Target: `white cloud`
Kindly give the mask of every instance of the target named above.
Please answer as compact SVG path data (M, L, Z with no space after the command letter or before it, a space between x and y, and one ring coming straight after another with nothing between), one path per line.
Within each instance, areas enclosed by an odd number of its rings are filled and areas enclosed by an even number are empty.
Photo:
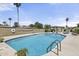
M78 22L68 22L68 27L72 27L77 26ZM66 26L66 24L67 23L63 22L60 24L55 24L58 26Z
M45 23L48 24L50 24L54 26L58 26L64 23L65 23L65 17L56 18L50 17L48 17L46 21L45 19Z
M19 23L22 25L28 25L33 23L33 22L28 20L27 22L22 21L22 22Z
M52 18L54 17L48 17L46 21L45 19L45 23L50 24L54 26L66 26L66 20L65 22L66 17ZM77 15L73 16L75 17L69 18L68 25L69 27L73 27L77 25L79 22L79 16L78 15L76 16Z
M12 11L14 7L13 4L8 3L10 4L6 3L0 3L0 11Z
M77 25L78 24L77 20L76 22L70 22L68 25L71 27L73 27Z

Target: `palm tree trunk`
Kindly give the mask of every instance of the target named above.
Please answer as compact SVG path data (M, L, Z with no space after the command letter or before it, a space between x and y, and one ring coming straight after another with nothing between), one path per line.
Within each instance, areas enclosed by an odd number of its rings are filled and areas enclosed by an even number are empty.
M67 27L67 20L66 22L66 29Z
M11 26L11 19L10 21L10 28Z
M19 25L19 7L17 7L17 21Z

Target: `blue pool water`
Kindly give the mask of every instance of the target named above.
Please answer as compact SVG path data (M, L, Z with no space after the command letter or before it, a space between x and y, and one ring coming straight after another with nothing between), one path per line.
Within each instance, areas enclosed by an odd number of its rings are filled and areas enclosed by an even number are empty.
M58 40L62 41L64 38L64 36L62 35L51 33L42 33L40 34L34 35L21 37L19 38L15 38L11 40L7 41L6 42L6 43L16 50L18 51L19 50L23 48L27 48L28 50L28 55L31 56L38 56L43 55L48 52L46 50L47 48L53 41ZM53 47L55 47L54 45Z

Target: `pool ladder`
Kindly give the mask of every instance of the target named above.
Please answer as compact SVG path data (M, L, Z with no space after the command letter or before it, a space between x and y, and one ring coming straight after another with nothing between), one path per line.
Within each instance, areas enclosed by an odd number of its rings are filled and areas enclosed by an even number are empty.
M59 55L59 51L61 51L61 41L57 40L56 40L50 44L47 48L47 52L51 51L55 53L57 55ZM56 45L56 52L52 51L52 47L55 43Z

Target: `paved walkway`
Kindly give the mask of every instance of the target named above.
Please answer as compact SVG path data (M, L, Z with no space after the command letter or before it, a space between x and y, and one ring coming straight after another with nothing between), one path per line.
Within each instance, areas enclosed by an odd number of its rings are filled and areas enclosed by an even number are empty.
M0 56L14 56L16 52L16 51L6 44L4 43L0 43Z

